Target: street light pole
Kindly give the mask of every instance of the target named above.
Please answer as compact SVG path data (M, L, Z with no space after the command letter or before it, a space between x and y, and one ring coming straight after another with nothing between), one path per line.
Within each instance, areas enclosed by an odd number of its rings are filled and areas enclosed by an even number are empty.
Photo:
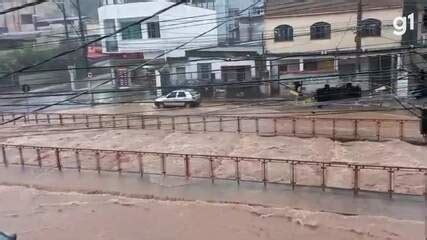
M79 22L79 26L81 43L83 46L86 42L85 27L83 22L81 10L80 0L76 0L76 7L78 14ZM82 76L88 77L89 62L88 61L87 55L88 51L86 46L82 51L82 56L84 64L84 67L82 71ZM95 104L94 103L94 99L93 96L91 79L87 77L88 81L88 90L91 97L91 105Z
M65 36L68 41L69 38L69 34L67 20L67 15L65 5L65 1L67 0L55 0L54 2L58 8L61 12L63 16L63 22L64 26Z

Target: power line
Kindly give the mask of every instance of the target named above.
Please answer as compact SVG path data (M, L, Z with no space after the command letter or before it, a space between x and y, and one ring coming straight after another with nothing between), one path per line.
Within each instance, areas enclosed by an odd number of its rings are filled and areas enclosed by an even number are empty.
M37 0L34 2L27 3L19 6L14 7L1 11L0 10L0 15L3 15L12 12L16 11L29 7L35 6L41 4L45 2L47 2L47 0Z
M139 23L141 23L158 15L169 10L186 2L187 1L183 0L178 2L156 12L150 16L140 20L137 23L131 24L112 33L111 36L112 36L120 32L125 30L130 27ZM30 69L37 66L50 61L58 57L63 56L88 46L90 44L104 39L108 37L106 36L105 36L92 41L75 49L70 51L66 51L55 56L51 58L45 60L37 64L22 68L21 69L17 71L18 72L24 71L26 69ZM64 103L90 92L90 90L87 90L87 91L80 93L61 101L41 107L31 112L34 112L46 109L55 105ZM20 117L11 120L7 122L1 123L0 124L1 125L7 124L9 122L17 120L23 117L24 116L20 116ZM100 86L107 84L107 83L111 81L109 80L95 86L95 89ZM16 72L11 73L6 75L8 75L15 74Z
M35 64L21 68L20 69L13 72L8 73L4 75L0 78L5 78L24 71L30 69L37 67L53 60L60 57L65 56L69 54L85 48L92 44L110 37L115 35L125 30L143 22L154 17L155 16L167 11L175 7L184 3L185 3L185 0L182 0L163 9L159 11L148 17L146 17L136 22L119 29L110 34L97 38L77 47L70 50L59 53L54 56L47 59L41 61Z

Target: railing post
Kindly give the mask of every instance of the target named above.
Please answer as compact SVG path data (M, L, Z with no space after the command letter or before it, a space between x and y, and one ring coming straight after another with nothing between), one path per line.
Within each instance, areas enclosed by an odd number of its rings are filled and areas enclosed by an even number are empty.
M165 154L161 154L160 156L161 160L161 172L163 176L166 176L166 158Z
M48 114L46 114L46 119L49 126L51 122L50 119L50 115Z
M72 115L72 119L73 123L76 123L76 117L73 113Z
M381 139L380 133L381 131L381 121L377 120L376 123L376 129L377 141L380 141Z
M316 137L316 120L314 117L312 120L312 136L315 137Z
M353 171L354 169L354 181L353 186L354 184L353 188L354 194L355 195L357 196L359 192L359 174L360 170L359 166L355 165Z
M138 163L140 175L141 178L143 178L144 173L143 158L142 154L140 153L139 152L137 156L138 160Z
M126 125L127 129L130 129L130 120L129 115L126 115Z
M295 190L296 181L295 178L295 167L296 163L293 161L292 160L290 167L291 167L290 172L291 172L291 176L290 183L292 187L292 190Z
M274 118L273 121L274 132L274 136L277 136L278 131L277 130L277 118Z
M185 163L185 175L188 179L189 178L191 177L190 166L190 162L189 155L185 155L184 161Z
M86 122L86 126L88 129L90 125L89 124L89 115L86 114L85 116Z
M13 125L16 125L16 120L14 120L13 119L15 119L16 115L15 117L15 114L12 114L12 115Z
M332 139L335 140L336 138L336 119L332 119L332 126L333 124L332 129Z
M100 173L101 175L101 167L100 158L100 154L97 150L95 153L96 165L96 169L99 175Z
M157 123L157 129L160 130L161 129L161 125L160 116L158 116L156 117Z
M103 128L102 117L102 115L98 115L99 128Z
M405 123L402 119L399 124L400 126L399 125L400 140L404 140L404 125Z
M1 145L1 149L3 162L6 168L7 166L8 168L9 163L8 165L7 153L6 155L6 149L4 145Z
M255 117L255 124L256 134L259 135L260 134L259 125L259 118L257 117Z
M391 199L393 196L394 189L393 178L394 174L394 170L390 168L388 171L389 175L389 184L388 182L389 188L388 190L389 194L389 198Z
M223 132L223 117L221 116L219 116L219 131L222 132Z
M175 117L173 117L175 116L171 117L171 121L172 129L174 132L176 128L175 123Z
M206 120L206 116L204 116L202 117L203 125L203 132L207 132Z
M38 113L36 112L34 113L35 119L35 123L38 124L39 122L38 117Z
M427 205L427 171L424 171L424 178L425 188L424 192L425 202Z
M117 128L116 127L116 116L114 115L112 115L112 119L113 129Z
M40 148L37 148L36 150L37 160L39 168L43 167L42 166L41 152Z
M141 129L145 129L145 118L143 114L140 118L141 118Z
M27 115L25 114L24 113L23 118L24 124L27 124Z
M117 169L117 171L120 175L122 174L121 161L121 154L120 152L116 152Z
M79 150L76 149L75 152L76 165L79 173L80 171L81 173L81 163L79 154Z
M62 114L59 114L58 117L60 126L63 126L63 118Z
M240 162L239 158L236 158L235 161L235 169L236 167L235 171L237 172L235 172L237 184L240 185L240 171L239 162Z
M5 120L4 113L2 112L0 113L1 119L1 121L4 122Z
M60 151L57 147L55 150L55 151L57 166L58 170L61 171L62 171L62 165L60 157Z
M292 135L295 136L296 136L296 120L294 117L292 120Z
M237 123L237 131L240 135L241 131L241 121L239 115L236 119Z
M191 128L190 117L188 116L186 117L187 121L187 129L190 133L192 129Z
M322 174L322 182L321 186L323 192L324 191L326 190L326 171L327 169L325 164L323 162L321 166Z
M354 120L354 137L355 139L359 139L358 132L358 126L359 120Z
M25 166L25 163L23 155L23 149L20 145L20 147L18 147L20 162L21 166Z
M214 165L214 161L212 157L209 158L210 172L210 176L212 184L214 183L215 179Z
M262 166L263 180L262 180L265 188L266 187L267 187L268 178L267 175L267 163L265 159L261 160L262 162Z

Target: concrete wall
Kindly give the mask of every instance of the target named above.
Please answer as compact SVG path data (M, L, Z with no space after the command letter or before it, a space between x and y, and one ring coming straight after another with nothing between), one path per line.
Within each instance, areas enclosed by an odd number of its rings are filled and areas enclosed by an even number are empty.
M350 27L356 27L357 23L357 15L354 11L353 13L342 13L305 16L293 16L274 19L265 19L265 31L270 39L266 41L267 50L271 53L282 53L305 52L340 49L355 49L355 39L356 35L354 29L345 31L333 32L342 29L346 29ZM369 49L400 46L401 37L394 35L392 26L383 26L386 25L392 25L394 18L402 15L402 9L390 9L386 10L365 11L363 15L363 19L372 18L379 19L382 23L382 32L381 37L367 37L362 39L363 49ZM331 39L321 40L310 40L310 26L315 23L322 21L327 22L331 24ZM278 25L288 24L294 28L295 41L287 42L274 42L274 30Z
M140 52L144 52L145 58L148 59L157 55L167 50L174 48L198 35L203 32L216 26L215 11L207 9L185 5L180 5L160 15L156 18L160 23L160 30L161 38L155 39L149 39L146 30L146 24L142 24L142 39L126 40L122 40L121 34L118 34L117 40L118 40L119 53ZM115 19L116 23L116 29L120 29L119 19L133 18L140 19L151 15L158 11L174 4L169 2L160 1L158 2L145 2L103 6L98 9L100 26L103 28L104 20L109 19ZM217 31L215 30L199 38L184 48L199 48L209 46L216 46L218 42L217 37ZM182 49L167 55L170 57L176 57L185 56L185 50ZM196 17L195 18L176 20L178 18ZM106 52L105 43L104 41L104 52Z

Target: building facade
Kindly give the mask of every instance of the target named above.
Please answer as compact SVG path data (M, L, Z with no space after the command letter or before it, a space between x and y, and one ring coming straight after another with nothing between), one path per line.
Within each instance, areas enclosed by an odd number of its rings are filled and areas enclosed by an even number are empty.
M152 90L157 86L169 84L170 80L167 62L171 57L175 59L185 58L186 50L217 46L218 42L216 29L198 38L195 37L208 30L212 29L217 25L216 14L211 5L202 5L195 3L181 4L140 24L134 24L140 20L150 16L163 9L173 5L174 1L159 0L155 1L111 1L105 0L102 6L98 9L99 21L101 28L101 34L105 35L127 26L132 25L131 27L102 42L103 53L110 56L110 65L136 65L148 63L146 66L136 71L131 72L131 76L127 76L125 81L119 80L120 87L130 86L143 87ZM121 67L115 75L120 75L130 69ZM183 44L187 44L179 49L174 49Z
M310 94L327 84L331 86L338 86L350 83L358 85L365 91L371 91L384 87L394 92L398 87L405 90L407 79L399 75L398 69L403 68L404 56L401 51L402 43L402 37L394 34L393 20L403 14L403 0L396 0L362 1L360 41L360 52L357 48L358 0L313 0L288 2L285 9L281 0L267 0L265 19L266 49L272 60L268 63L272 79L275 80L271 86L273 93L285 95L295 86L300 86L303 93Z

